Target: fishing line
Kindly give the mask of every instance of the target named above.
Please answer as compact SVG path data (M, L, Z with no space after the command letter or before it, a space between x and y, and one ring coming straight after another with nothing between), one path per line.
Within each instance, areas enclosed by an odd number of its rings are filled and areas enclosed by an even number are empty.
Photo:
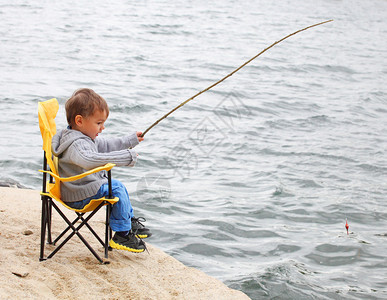
M211 85L205 89L199 92L190 98L186 100L177 106L162 117L155 122L142 133L141 137L144 137L147 132L155 126L161 121L166 118L175 111L181 107L201 94L209 90L217 85L241 69L252 61L271 48L276 45L288 38L298 33L317 26L330 22L334 21L332 20L326 20L328 21L321 22L304 28L296 31L290 34L275 42L244 63L240 66L224 77L218 81Z

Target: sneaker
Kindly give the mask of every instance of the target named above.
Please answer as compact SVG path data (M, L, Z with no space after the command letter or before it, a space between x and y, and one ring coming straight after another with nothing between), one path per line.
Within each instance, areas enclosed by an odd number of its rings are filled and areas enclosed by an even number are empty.
M144 226L141 222L145 222L146 220L145 218L141 217L138 218L134 217L131 220L132 231L135 233L138 238L143 239L150 237L152 234L149 229Z
M139 253L145 251L146 249L145 243L140 239L139 240L131 230L128 235L124 237L120 236L116 232L113 237L109 242L109 246L115 249L122 250L127 250L127 251Z

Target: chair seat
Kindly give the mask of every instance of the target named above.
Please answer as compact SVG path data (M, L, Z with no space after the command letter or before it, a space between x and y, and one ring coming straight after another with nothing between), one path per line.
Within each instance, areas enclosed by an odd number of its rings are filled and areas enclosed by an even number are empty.
M105 205L109 203L113 205L119 201L119 197L115 197L111 199L106 197L104 197L97 199L93 199L82 209L75 209L69 206L63 201L59 198L53 193L50 193L50 190L54 187L54 183L48 183L48 192L44 193L42 192L39 194L47 196L54 199L68 209L76 212L83 213L89 212L95 210L102 202L106 202Z

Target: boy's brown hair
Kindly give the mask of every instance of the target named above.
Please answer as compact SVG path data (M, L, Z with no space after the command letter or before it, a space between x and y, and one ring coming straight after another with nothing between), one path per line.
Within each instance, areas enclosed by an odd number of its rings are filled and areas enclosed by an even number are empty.
M92 89L82 88L83 89L76 90L71 97L67 100L65 105L67 121L71 128L75 125L75 116L80 115L85 118L93 115L95 110L105 111L108 117L109 113L109 109L105 99L93 91Z

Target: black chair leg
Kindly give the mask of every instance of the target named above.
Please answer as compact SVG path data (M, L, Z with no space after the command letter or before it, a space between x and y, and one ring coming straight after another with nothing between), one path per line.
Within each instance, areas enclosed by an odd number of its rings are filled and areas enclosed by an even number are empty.
M54 246L68 231L72 228L69 226L64 230L63 230L61 234L57 236L55 240L53 242ZM77 218L73 220L72 225L74 225L81 219L82 219L83 214L78 214L78 217Z
M49 198L47 202L47 235L47 240L48 244L52 244L52 234L51 230L52 218L52 199Z
M106 212L105 231L105 252L105 257L107 260L108 256L109 246L109 242L112 237L112 231L110 227L110 220L111 208L112 206L109 202L106 207Z
M41 239L40 252L40 256L39 260L41 261L45 260L44 256L45 238L46 232L47 214L47 198L46 196L42 196L42 205L41 224Z

